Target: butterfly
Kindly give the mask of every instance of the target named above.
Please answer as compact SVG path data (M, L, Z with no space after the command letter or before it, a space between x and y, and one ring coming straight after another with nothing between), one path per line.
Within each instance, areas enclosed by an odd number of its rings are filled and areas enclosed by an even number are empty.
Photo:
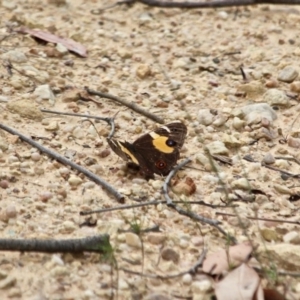
M138 168L143 175L148 179L154 178L154 173L163 176L167 176L177 162L180 155L179 151L183 145L187 132L187 128L182 122L173 122L168 124L164 125L153 131L145 134L132 143L126 142L128 141L123 142L112 139L107 140L112 150L119 156L130 164Z

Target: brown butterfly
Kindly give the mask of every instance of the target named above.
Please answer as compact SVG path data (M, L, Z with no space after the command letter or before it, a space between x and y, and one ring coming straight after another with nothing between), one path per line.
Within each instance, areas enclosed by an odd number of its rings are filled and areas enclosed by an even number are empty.
M182 122L173 122L160 127L156 130L143 135L134 142L132 143L126 142L122 142L112 139L108 139L108 142L113 151L123 159L132 165L136 166L147 179L154 178L154 173L163 176L167 176L180 157L179 150L183 145L187 132L187 128Z

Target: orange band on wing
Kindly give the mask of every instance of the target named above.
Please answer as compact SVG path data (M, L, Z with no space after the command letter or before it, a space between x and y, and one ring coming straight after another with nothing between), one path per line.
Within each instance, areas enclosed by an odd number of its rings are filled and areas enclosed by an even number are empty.
M159 135L154 132L151 132L150 135L153 139L152 144L153 142L154 147L161 152L166 153L172 153L174 150L174 148L168 146L166 143L168 139L168 137Z
M138 165L139 165L139 163L135 156L125 147L120 143L118 141L118 144L122 151L128 155L132 161L134 163Z

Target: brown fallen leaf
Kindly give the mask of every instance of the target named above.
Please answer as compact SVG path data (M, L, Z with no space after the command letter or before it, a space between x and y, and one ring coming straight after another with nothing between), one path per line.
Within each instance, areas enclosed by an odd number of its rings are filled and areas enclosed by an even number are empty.
M213 275L218 275L226 273L229 269L229 266L234 267L239 265L244 262L248 261L253 249L251 245L245 242L244 243L229 247L229 250L222 249L219 251L208 255L204 261L202 270L206 273Z
M71 39L59 37L51 33L40 30L30 29L25 27L21 27L16 30L16 32L25 34L27 33L34 37L35 37L44 41L53 43L55 44L59 43L65 46L68 50L77 54L83 57L87 57L87 51L85 47L79 43L78 43Z
M264 295L263 291L258 274L251 268L247 264L243 263L237 268L232 271L222 280L216 284L215 289L215 293L218 300L264 300Z

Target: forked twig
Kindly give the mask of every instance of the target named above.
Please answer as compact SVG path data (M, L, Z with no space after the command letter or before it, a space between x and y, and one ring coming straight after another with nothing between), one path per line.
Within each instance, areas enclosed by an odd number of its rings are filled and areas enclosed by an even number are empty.
M111 126L111 130L108 136L108 138L111 138L114 134L115 129L114 118L102 117L100 117L92 115L83 114L71 113L55 111L44 109L40 109L42 112L54 114L65 115L78 117L95 119L98 120L104 121L110 125Z
M151 113L147 110L146 110L132 102L130 102L126 100L119 97L115 96L111 94L101 92L90 89L87 87L85 87L85 89L89 94L93 95L97 95L97 96L113 100L131 109L136 112L141 114L158 123L163 124L164 122L164 120L156 115L152 113Z
M27 137L14 129L11 128L5 125L0 123L0 128L14 135L18 135L20 139L26 142L34 147L65 165L68 165L82 173L96 183L100 185L115 197L120 203L124 203L124 196L118 192L115 188L101 178L96 175L90 171L75 163L71 161L65 157L47 148L46 148L33 140Z
M222 223L221 222L217 220L209 219L194 213L193 212L184 210L175 204L168 194L168 187L170 183L170 181L177 171L183 167L191 161L190 158L186 159L175 167L169 174L165 180L164 184L163 185L163 193L165 198L167 202L167 206L177 211L179 214L187 216L192 219L195 220L208 224L214 227L219 230L222 234L228 237L228 233L227 233L218 225ZM235 238L230 236L230 239L235 242L237 242Z
M103 253L107 252L108 248L111 247L109 240L109 235L105 234L102 235L92 236L80 239L71 239L59 240L51 239L47 240L43 239L0 239L0 251L19 251L23 252L25 251L34 252L55 253L59 252L66 253L66 252L73 253L78 253L86 251L91 252Z

